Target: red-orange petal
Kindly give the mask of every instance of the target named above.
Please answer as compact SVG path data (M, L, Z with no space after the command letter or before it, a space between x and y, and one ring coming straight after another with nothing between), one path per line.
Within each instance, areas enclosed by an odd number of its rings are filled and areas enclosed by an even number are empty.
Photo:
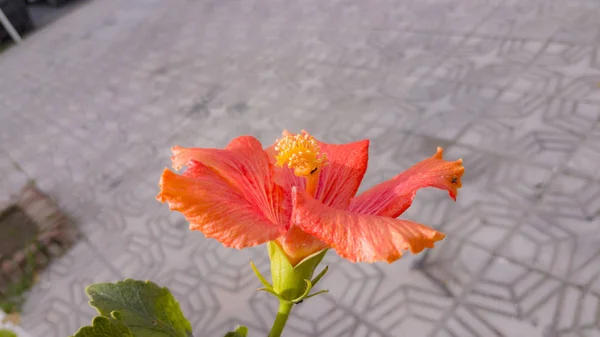
M286 166L282 167L276 165L276 161L275 157L277 153L275 149L276 144L274 144L264 150L269 157L270 162L273 167L274 176L273 174L274 182L284 190L284 196L282 204L282 211L286 219L288 219L288 230L289 228L289 219L291 215L292 207L291 193L292 187L296 186L302 189L305 189L306 183L306 179L303 177L299 177L294 174L293 170Z
M344 144L330 144L317 140L321 152L325 154L327 158L327 164L323 166L319 174L319 182L316 191L315 197L322 202L327 205L338 208L346 208L356 193L367 169L369 140L365 140ZM306 183L305 178L295 176L292 169L285 167L276 167L276 181L288 191L288 195L291 196L290 191L295 186L305 190ZM265 150L269 155L274 164L276 155L275 144ZM294 135L285 129L282 136ZM292 198L287 198L289 205Z
M349 211L364 214L385 216L395 218L402 214L411 204L414 197L418 189L428 187L434 187L448 191L450 197L456 200L457 190L462 186L461 182L461 178L464 172L464 168L462 164L462 158L456 161L450 162L443 159L443 148L438 148L435 155L418 163L402 173L387 181L377 185L361 194L352 200L349 206Z
M212 169L202 163L192 160L187 164L188 168L183 175L179 175L167 169L162 174L159 185L161 190L157 197L160 202L168 202L170 209L181 212L190 223L190 229L200 231L210 238L216 239L226 246L239 249L264 243L275 239L285 233L285 225L272 222L266 216Z
M202 148L185 148L177 146L172 149L174 154L172 158L173 168L177 170L188 164L192 159L211 168L228 183L231 187L239 192L248 202L256 207L271 221L277 223L288 223L288 219L280 208L283 202L283 194L280 186L275 184L273 166L270 162L268 154L264 151L261 144L256 138L249 136L243 136L235 139L224 149Z
M336 208L347 208L351 200L355 195L367 169L369 140L363 140L361 141L345 144L331 144L319 142L320 150L327 155L328 162L322 169L319 176L319 183L316 191L315 198L326 205Z
M285 234L277 239L278 242L286 254L290 263L294 266L305 258L328 247L328 245L309 234L305 232L297 226L291 226Z
M326 206L313 198L304 191L295 189L294 195L294 209L291 220L304 231L329 245L341 256L353 262L367 262L386 261L390 263L400 258L406 249L415 254L426 248L434 248L434 242L442 240L446 235L426 226L408 221L379 216L354 213L347 211Z

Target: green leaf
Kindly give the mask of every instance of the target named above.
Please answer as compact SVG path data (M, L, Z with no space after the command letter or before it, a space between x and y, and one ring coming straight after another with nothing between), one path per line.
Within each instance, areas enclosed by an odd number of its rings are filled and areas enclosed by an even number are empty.
M248 333L248 328L244 326L239 326L236 330L232 332L228 332L224 337L246 337Z
M129 329L121 322L116 319L112 315L112 318L101 316L96 316L92 321L92 326L88 326L80 328L73 337L108 337L106 336L115 337L133 337L133 335ZM116 314L116 312L112 314Z
M131 331L133 336L148 337L192 337L192 329L190 324L183 314L178 303L167 288L162 288L149 281L140 281L127 279L116 283L100 283L89 286L86 291L90 299L90 305L96 308L101 315L109 316L111 312L117 311L119 318Z
M19 337L13 331L6 329L0 329L0 337ZM236 336L235 334L234 336Z

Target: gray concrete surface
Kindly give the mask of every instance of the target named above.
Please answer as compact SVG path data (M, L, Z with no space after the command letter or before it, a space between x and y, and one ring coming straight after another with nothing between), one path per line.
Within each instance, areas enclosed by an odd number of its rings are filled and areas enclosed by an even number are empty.
M405 217L444 230L449 237L421 260L421 269L412 269L413 256L391 265L350 264L329 253L327 261L332 268L323 285L332 292L301 304L288 325L287 336L430 336L585 337L600 336L599 318L600 280L600 58L600 3L590 0L375 0L371 1L195 0L103 0L88 3L0 55L0 137L1 143L0 180L3 197L31 177L79 221L84 238L71 252L51 266L32 293L23 316L24 324L35 336L58 337L68 336L94 316L83 292L86 284L130 277L153 280L172 289L199 335L219 336L237 323L250 325L253 336L263 336L273 320L276 303L265 294L252 291L259 285L247 264L250 257L265 271L268 266L264 247L237 253L186 229L187 223L154 200L160 171L169 164L170 146L222 147L236 135L251 134L270 145L284 128L297 131L304 128L328 142L344 142L368 137L372 140L370 164L364 187L390 177L444 146L448 158L464 157L466 172L456 205L442 191L423 190Z

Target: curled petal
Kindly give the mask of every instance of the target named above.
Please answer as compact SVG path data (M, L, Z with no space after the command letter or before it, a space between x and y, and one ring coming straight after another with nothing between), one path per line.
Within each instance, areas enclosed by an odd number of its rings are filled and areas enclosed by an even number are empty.
M434 248L434 242L442 240L446 235L426 226L409 221L380 216L361 214L351 212L326 206L313 198L305 192L295 189L294 194L294 210L292 216L292 222L301 227L303 231L314 236L332 247L341 256L353 262L367 262L386 261L390 263L400 258L406 249L415 254L426 248Z
M272 221L212 169L201 163L193 160L187 163L188 168L183 175L179 175L167 169L163 172L159 185L161 190L157 197L160 202L168 202L170 209L181 212L190 223L190 229L200 231L210 238L216 239L226 246L239 249L264 243L275 239L285 233L284 225Z
M401 214L410 206L415 195L418 189L426 187L434 187L448 191L450 197L456 200L457 190L462 186L461 180L464 170L461 159L451 162L442 159L443 149L439 147L435 155L418 163L402 173L387 181L377 185L358 196L352 200L349 206L349 211L366 214L385 216L395 218Z
M269 157L258 140L250 136L243 136L235 139L224 149L200 148L185 148L177 146L172 148L173 154L172 161L174 169L178 170L192 161L196 161L212 169L226 182L250 203L259 209L271 221L277 223L287 223L287 219L283 213L281 206L283 199L283 190L275 184L273 176L273 165L269 162Z

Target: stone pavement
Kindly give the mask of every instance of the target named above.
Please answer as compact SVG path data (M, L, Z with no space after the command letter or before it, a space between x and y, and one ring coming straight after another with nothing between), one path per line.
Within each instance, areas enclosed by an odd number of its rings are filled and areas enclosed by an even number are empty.
M95 312L88 306L83 287L93 282L118 280L127 277L150 279L171 288L200 336L219 336L237 323L248 324L254 336L264 336L274 317L277 303L265 294L252 291L259 285L247 263L251 257L263 271L269 267L264 247L237 253L187 230L185 221L154 200L160 171L168 165L171 145L220 147L239 134L252 134L268 145L286 128L298 132L302 127L329 143L371 138L371 160L364 187L390 177L443 146L449 159L464 157L467 172L456 205L440 190L421 191L405 217L444 230L449 237L419 261L409 256L394 264L350 264L329 253L326 261L333 267L322 286L332 291L299 306L286 331L288 336L600 337L600 53L600 3L594 0L301 0L106 0L90 2L28 38L25 43L0 55L0 82L1 198L31 178L79 221L83 237L70 253L52 265L33 292L24 312L24 325L34 336L65 337L90 321Z

